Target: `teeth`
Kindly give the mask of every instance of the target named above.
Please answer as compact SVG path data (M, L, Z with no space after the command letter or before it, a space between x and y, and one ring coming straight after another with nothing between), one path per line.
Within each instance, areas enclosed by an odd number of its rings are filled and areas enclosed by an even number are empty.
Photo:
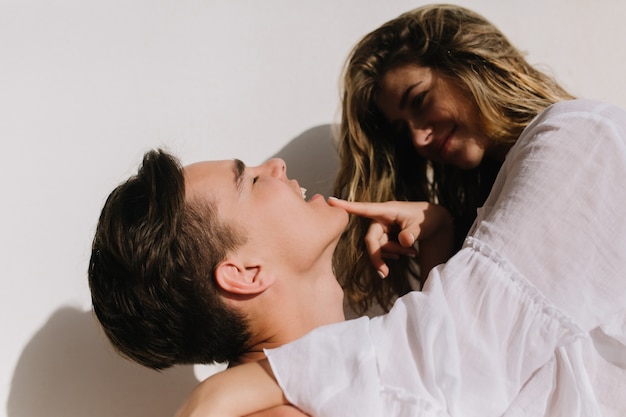
M301 192L302 194L302 198L305 199L306 199L306 195L307 189L302 187L300 187Z

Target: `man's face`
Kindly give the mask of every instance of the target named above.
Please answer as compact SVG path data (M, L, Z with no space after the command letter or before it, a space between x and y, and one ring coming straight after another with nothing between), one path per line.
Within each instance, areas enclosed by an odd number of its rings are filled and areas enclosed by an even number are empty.
M322 195L315 195L309 201L305 201L298 182L287 178L285 162L279 159L272 159L257 167L247 167L240 161L209 161L192 164L184 168L187 199L202 198L216 202L219 220L243 233L247 240L244 246L250 248L266 261L283 263L291 272L298 273L300 269L310 268L315 261L329 262L337 242L347 224L348 214L342 209L329 206Z

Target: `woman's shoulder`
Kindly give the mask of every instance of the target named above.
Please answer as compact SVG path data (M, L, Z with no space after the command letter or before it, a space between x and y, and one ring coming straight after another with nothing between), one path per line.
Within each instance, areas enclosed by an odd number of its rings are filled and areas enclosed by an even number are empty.
M535 148L539 146L545 146L549 148L556 148L582 142L587 145L591 146L593 142L592 137L597 139L601 137L605 140L621 143L626 142L626 111L613 104L595 100L585 99L575 99L556 103L547 108L534 119L522 133L515 146L518 150L529 147Z
M613 156L626 153L626 112L614 105L598 101L580 99L560 102L551 106L535 118L524 131L508 153L500 172L508 176L521 170L528 172L542 172L547 177L558 170L565 172L577 172L583 165L588 166L591 160L600 161Z
M562 119L593 120L595 121L604 119L626 124L626 112L617 105L601 101L589 99L575 99L558 102L550 106L537 116L533 122L529 126L529 128L546 121L551 121L555 119Z

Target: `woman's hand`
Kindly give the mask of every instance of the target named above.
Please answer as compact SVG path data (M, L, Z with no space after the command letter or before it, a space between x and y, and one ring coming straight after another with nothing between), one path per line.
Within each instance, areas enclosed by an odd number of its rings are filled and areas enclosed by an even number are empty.
M417 252L413 246L417 242L419 246L419 263L422 276L426 277L428 273L434 266L447 261L452 254L454 237L452 218L445 207L426 202L419 202L393 201L377 203L350 202L334 198L328 200L330 205L345 209L348 213L373 219L365 238L365 243L372 263L381 277L387 277L390 270L383 259L396 259L402 255L415 256Z

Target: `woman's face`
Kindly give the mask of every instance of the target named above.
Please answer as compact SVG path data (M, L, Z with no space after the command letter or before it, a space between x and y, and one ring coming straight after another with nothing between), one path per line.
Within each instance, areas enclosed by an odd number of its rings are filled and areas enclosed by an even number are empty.
M410 64L391 69L385 73L381 81L381 86L374 102L398 136L408 136L418 153L425 158L437 162L454 165L462 169L470 169L476 167L489 150L487 138L479 126L478 109L472 98L454 83L431 68Z

